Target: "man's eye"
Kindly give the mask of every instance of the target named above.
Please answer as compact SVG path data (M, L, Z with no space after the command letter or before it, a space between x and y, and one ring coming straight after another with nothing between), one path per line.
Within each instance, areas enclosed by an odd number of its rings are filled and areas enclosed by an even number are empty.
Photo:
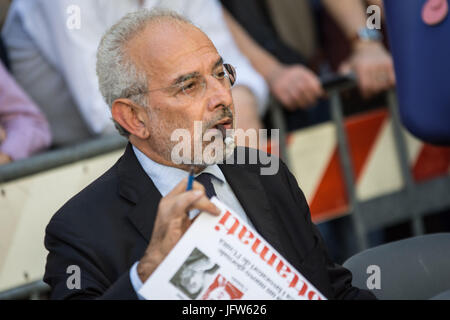
M193 92L198 86L198 82L196 81L190 81L190 82L183 84L181 88L183 92L188 93Z
M225 72L223 71L216 73L215 77L218 79L223 79L225 76Z

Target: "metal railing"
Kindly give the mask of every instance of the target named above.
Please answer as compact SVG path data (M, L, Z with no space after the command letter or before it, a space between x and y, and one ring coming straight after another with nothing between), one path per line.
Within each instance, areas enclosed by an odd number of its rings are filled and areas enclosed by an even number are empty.
M0 184L5 183L33 175L83 160L89 159L122 149L126 146L127 140L117 134L113 136L103 137L94 139L87 142L65 148L49 151L29 158L11 163L6 165L0 166ZM27 300L44 299L48 298L50 291L50 287L41 280L39 280L4 291L0 293L0 300Z
M36 300L47 299L50 293L50 287L45 283L41 280L33 282L1 292L0 293L0 300Z
M89 141L72 146L55 150L48 151L23 160L16 161L9 164L0 166L0 183L3 183L24 177L79 161L91 158L110 152L118 150L125 147L128 141L119 135L112 135L94 139Z
M400 167L404 187L399 191L364 201L359 201L356 194L356 186L350 149L345 129L342 102L340 95L343 90L355 88L357 84L355 76L351 74L347 76L330 75L321 79L322 85L327 92L330 100L331 117L336 129L339 153L339 158L349 201L350 212L357 240L358 249L362 251L368 247L368 232L410 220L413 224L413 236L424 234L423 216L450 208L450 176L443 176L416 184L412 176L408 160L408 151L398 112L398 105L395 90L390 90L386 92L388 107L392 123L394 141ZM285 144L287 135L281 104L276 103L269 108L271 113L275 115L274 120L275 127L280 127L280 153L282 160L288 161Z

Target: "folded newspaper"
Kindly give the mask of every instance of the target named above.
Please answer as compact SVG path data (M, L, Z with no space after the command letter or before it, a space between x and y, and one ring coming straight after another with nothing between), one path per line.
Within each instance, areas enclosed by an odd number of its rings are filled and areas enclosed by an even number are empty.
M205 300L269 300L276 299L325 300L325 297L269 244L253 228L243 221L225 205L216 198L211 201L221 210L221 214L216 217L206 213L201 213L165 259L144 284L139 292L144 298L151 300L184 300L188 299Z

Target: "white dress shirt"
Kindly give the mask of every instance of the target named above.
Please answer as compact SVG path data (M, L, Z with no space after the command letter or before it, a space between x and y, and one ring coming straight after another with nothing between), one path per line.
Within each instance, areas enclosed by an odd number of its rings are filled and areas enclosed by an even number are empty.
M55 144L60 145L76 142L94 134L115 132L111 119L111 114L99 91L96 73L96 51L101 38L105 31L127 13L141 9L141 2L137 0L59 0L55 1L41 0L14 0L3 28L3 37L10 54L14 74L17 80L44 112L48 118L52 128ZM264 80L253 68L245 56L239 51L225 22L221 6L218 0L147 0L142 2L144 7L149 9L159 7L173 10L188 18L208 35L225 61L234 65L237 71L237 84L249 87L258 99L261 115L267 102L268 89ZM80 10L80 29L69 28L67 25L72 13L68 9L75 4Z
M162 165L150 159L138 149L133 146L133 149L140 164L146 173L164 198L182 179L186 178L189 174L188 172L177 168ZM201 173L209 173L214 176L211 180L218 199L232 209L240 218L253 227L244 210L235 195L218 165L207 166ZM143 284L140 279L137 273L137 266L138 262L136 262L130 270L130 280L137 294ZM198 210L191 210L190 217L192 219L199 213ZM143 298L138 294L139 299Z

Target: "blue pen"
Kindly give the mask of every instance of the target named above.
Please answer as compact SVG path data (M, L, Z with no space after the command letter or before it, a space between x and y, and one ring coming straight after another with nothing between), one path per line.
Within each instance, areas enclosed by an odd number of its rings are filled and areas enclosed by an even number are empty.
M194 166L191 166L191 168L189 174L187 186L186 191L188 191L192 190L194 178Z

